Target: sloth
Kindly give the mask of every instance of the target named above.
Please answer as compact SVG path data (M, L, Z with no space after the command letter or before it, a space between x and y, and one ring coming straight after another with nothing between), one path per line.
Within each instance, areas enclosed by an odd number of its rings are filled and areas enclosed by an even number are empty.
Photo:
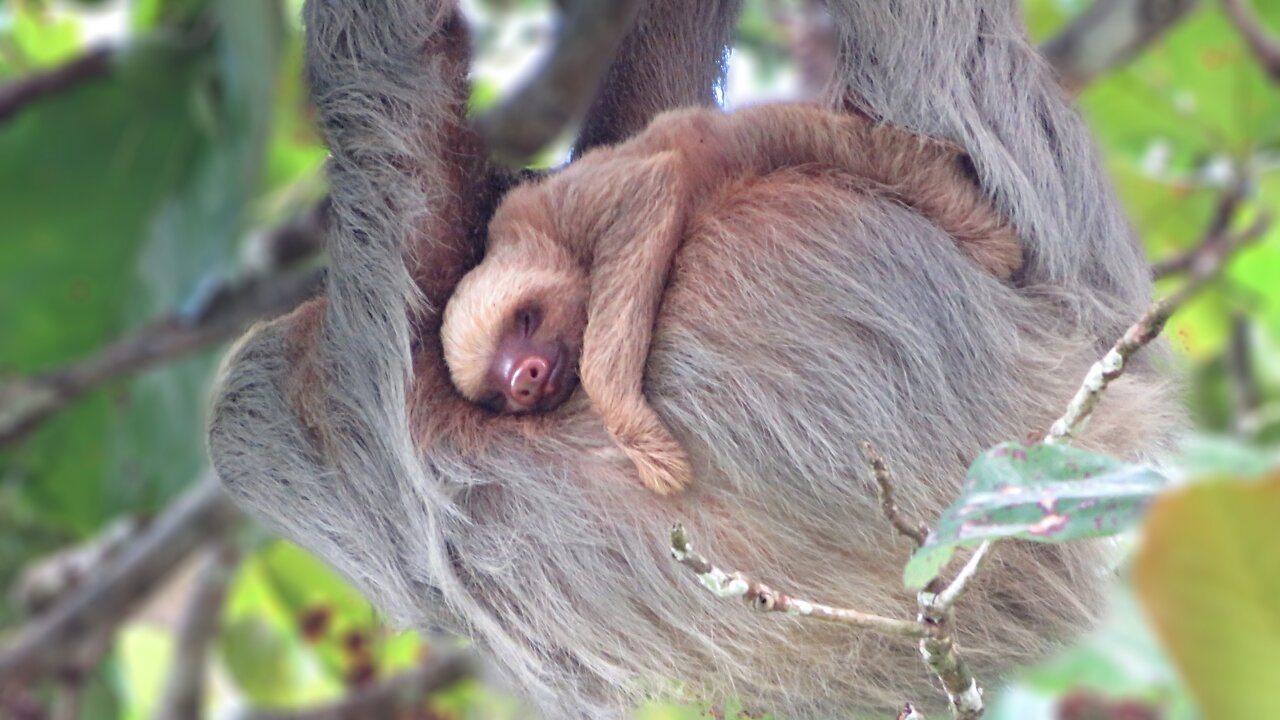
M707 109L678 110L661 115L643 132L625 143L593 150L556 175L518 187L506 196L490 221L485 259L463 278L446 307L441 330L445 358L453 384L464 397L500 413L552 412L570 396L578 380L614 441L635 466L642 485L659 495L682 491L692 480L686 453L646 400L641 380L672 260L686 235L712 227L723 199L764 178L787 173L795 183L822 184L839 192L880 194L916 211L950 235L970 260L1003 280L1011 278L1023 261L1016 229L996 212L974 179L969 161L959 147L854 115L798 103L766 105L730 113ZM802 214L804 207L779 209Z

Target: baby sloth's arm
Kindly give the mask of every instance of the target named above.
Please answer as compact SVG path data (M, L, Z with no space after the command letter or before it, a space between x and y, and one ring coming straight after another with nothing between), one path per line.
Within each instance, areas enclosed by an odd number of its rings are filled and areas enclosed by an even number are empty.
M959 249L978 265L1001 279L1010 279L1023 265L1022 246L1016 230L985 195L967 154L958 145L880 123L862 114L837 112L807 103L772 103L727 113L703 108L672 111L659 116L641 135L617 149L622 152L645 154L677 149L685 159L687 193L693 203L738 177L763 175L806 165L823 165L870 184L867 189L891 198L915 210L951 236Z
M666 494L683 490L691 480L691 470L686 454L646 400L642 387L644 371L662 298L672 261L684 232L686 207L677 154L666 152L638 161L628 159L617 168L627 179L614 185L617 196L600 198L612 221L591 239L590 294L580 368L581 383L612 436L637 468L642 483L655 493ZM597 181L607 181L609 172L598 173Z

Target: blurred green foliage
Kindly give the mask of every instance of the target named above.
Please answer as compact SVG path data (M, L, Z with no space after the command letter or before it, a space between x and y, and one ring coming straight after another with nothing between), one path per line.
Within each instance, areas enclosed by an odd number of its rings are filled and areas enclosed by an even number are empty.
M243 243L253 230L274 225L323 193L323 149L312 126L301 80L300 0L81 0L71 5L44 0L10 0L0 7L0 83L58 65L84 52L89 35L114 26L111 72L33 105L0 126L0 212L7 240L0 248L0 378L30 374L79 359L150 318L188 303L206 286L242 272ZM1094 82L1080 100L1117 187L1153 259L1176 255L1200 241L1234 168L1252 178L1239 223L1247 224L1266 208L1280 210L1280 88L1266 77L1214 3L1208 3L1130 65ZM201 442L205 395L218 349L101 389L50 420L20 445L0 452L0 586L9 586L20 568L56 548L86 538L120 515L153 513L198 476L205 460ZM393 633L361 597L318 561L288 543L254 536L224 609L210 709L249 703L266 707L296 707L338 697L355 685L409 666L432 648L415 635ZM1274 465L1274 456L1257 448L1280 436L1280 223L1239 256L1224 277L1176 317L1169 331L1188 375L1190 405L1202 438L1185 461L1191 470L1249 474ZM1087 692L1100 703L1136 700L1173 718L1195 717L1191 701L1127 591L1119 587L1112 620L1073 651L1028 673L998 699L992 717L1047 718L1060 697ZM113 651L89 679L82 718L147 718L158 699L173 642L172 627L143 617L122 631ZM787 35L776 22L779 3L749 0L737 51L753 58L754 82L764 91L789 77ZM436 717L494 719L518 717L515 701L469 681L431 700ZM498 31L511 15L546 16L547 3L528 0L474 2L481 25L475 34L482 55L511 38ZM1085 4L1082 0L1026 0L1027 19L1036 40L1049 36ZM1273 530L1255 528L1246 540L1218 525L1222 542L1250 542L1280 558ZM637 711L644 720L704 717L706 709L654 707ZM472 106L484 107L500 96L499 79L480 73ZM1275 622L1275 592L1269 608L1226 606L1221 611ZM1269 26L1280 30L1280 3L1255 3ZM1241 404L1240 367L1257 390L1259 403ZM1190 612L1202 617L1216 610L1209 599ZM540 39L534 21L516 42ZM1236 595L1248 601L1260 588L1239 588ZM1232 579L1268 572L1257 567Z

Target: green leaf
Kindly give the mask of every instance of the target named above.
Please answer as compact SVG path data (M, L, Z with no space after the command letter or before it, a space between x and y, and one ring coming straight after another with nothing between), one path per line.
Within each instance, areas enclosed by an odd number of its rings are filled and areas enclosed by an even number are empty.
M28 3L15 3L9 35L23 63L30 70L55 66L70 59L82 50L79 23L72 17L50 13L35 5Z
M224 665L240 690L255 704L272 707L286 706L299 699L296 689L303 685L302 679L303 671L297 653L292 650L286 641L259 618L246 617L226 625L219 638L219 646Z
M338 614L356 622L369 623L375 618L373 608L357 591L325 564L298 546L285 541L275 541L259 554L268 581L286 608L297 617L321 602Z
M411 633L398 633L384 624L368 601L338 575L313 556L292 543L277 540L253 558L262 586L270 592L272 603L278 605L290 636L300 643L329 681L342 682L351 668L355 656L350 648L352 638L359 637L372 653L379 670L405 667L417 661L422 647L422 639ZM303 638L302 627L306 619L318 613L324 617L324 632L315 637Z
M1135 583L1144 608L1205 715L1212 718L1280 717L1280 684L1276 683L1280 659L1280 533L1275 532L1280 513L1280 475L1259 483L1221 482L1195 485L1161 498L1152 509L1134 569Z
M34 105L0 129L0 213L15 240L0 248L0 372L32 374L88 355L111 339L175 309L198 288L234 272L236 249L248 225L261 182L272 124L283 25L277 1L221 0L208 9L216 31L211 44L196 51L154 42L135 44L111 75ZM54 418L18 450L0 454L0 475L24 487L28 500L52 525L87 533L115 514L155 510L196 475L206 461L201 443L208 378L214 366L216 350L105 388Z
M283 23L275 0L222 0L209 6L218 28L211 52L184 93L191 111L188 119L204 133L183 174L155 210L136 260L136 274L124 315L131 325L140 325L157 316L186 306L201 287L218 283L235 274L237 245L250 223L253 202L260 188L274 111L273 93L282 43ZM108 481L115 487L139 488L125 495L135 507L163 503L200 471L206 458L200 441L205 423L207 386L217 360L215 351L142 374L129 383L127 402L118 408L120 422L113 424Z
M127 328L122 319L138 255L156 206L182 176L181 169L199 142L182 96L195 68L190 57L153 47L146 62L130 62L130 71L117 73L45 100L0 127L0 217L4 218L8 241L0 245L0 373L32 373L87 355ZM118 468L108 468L109 436L118 409L129 401L126 395L108 388L49 421L18 450L0 453L0 476L22 483L32 507L44 514L49 524L88 533L108 517L140 509L134 501L146 478L122 457ZM112 488L107 478L117 472L122 482Z
M1028 447L1012 443L996 446L979 457L970 468L961 497L943 513L925 545L914 553L903 574L908 588L921 588L936 576L959 547L972 546L987 540L1014 538L1053 543L1115 534L1136 525L1152 498L1165 487L1166 480L1155 471L1069 446L1040 444Z

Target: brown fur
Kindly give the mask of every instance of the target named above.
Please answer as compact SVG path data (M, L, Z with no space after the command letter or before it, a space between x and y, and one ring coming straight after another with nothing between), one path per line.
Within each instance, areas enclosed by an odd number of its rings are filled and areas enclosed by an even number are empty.
M713 559L804 597L910 618L915 602L900 581L909 546L886 522L857 446L870 439L893 465L902 511L927 523L955 499L968 461L995 442L1041 433L1066 404L1086 369L1150 302L1149 272L1080 120L1025 37L1016 0L850 0L828 4L839 45L831 103L965 147L984 193L1018 228L1025 257L1015 284L995 278L919 209L831 166L792 168L732 182L686 228L662 301L645 368L645 397L687 451L699 481L685 493L661 497L643 488L581 392L554 412L531 416L494 415L465 400L452 386L440 346L440 308L480 255L486 222L510 177L488 165L466 125L466 48L452 0L307 0L307 75L329 148L333 222L326 241L332 263L324 297L287 317L255 328L230 354L211 403L210 458L231 495L269 528L320 555L399 626L464 634L548 719L601 720L628 717L640 698L679 696L741 703L792 720L889 716L911 698L928 714L945 715L946 703L913 644L748 608L707 594L665 549L670 522L683 521ZM1098 607L1106 564L1094 546L1003 543L958 608L956 631L971 667L987 689L1087 626ZM631 137L663 109L712 104L737 8L733 0L646 0L577 142L579 151ZM1146 351L1111 388L1080 443L1121 456L1140 459L1161 450L1178 427L1179 410ZM548 207L553 222L569 222L579 196ZM972 187L966 170L959 186L944 172L940 193Z
M644 486L661 495L685 489L693 478L687 455L644 398L641 380L671 261L689 229L709 217L727 192L740 190L742 183L798 168L819 175L832 172L845 177L845 183L813 182L833 193L875 193L915 209L955 239L962 253L999 278L1008 279L1021 264L1021 248L1013 228L1000 218L968 173L967 160L958 147L870 121L863 115L837 113L806 104L776 104L727 114L711 110L684 110L660 116L644 133L620 145L595 150L547 181L522 186L509 194L491 221L485 261L463 279L445 312L442 333L444 354L455 386L470 400L479 401L495 392L488 372L499 342L517 311L533 306L546 315L538 333L552 334L568 346L572 363L582 347L580 372L584 389L612 436L634 464ZM787 174L790 182L809 183L809 173ZM776 207L779 218L806 209Z

